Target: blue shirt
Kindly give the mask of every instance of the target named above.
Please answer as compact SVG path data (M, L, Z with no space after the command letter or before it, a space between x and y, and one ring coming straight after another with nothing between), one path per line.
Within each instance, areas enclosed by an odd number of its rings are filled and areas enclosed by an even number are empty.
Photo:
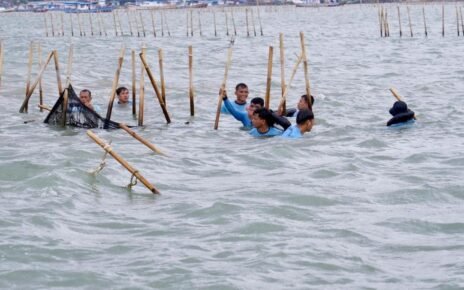
M225 99L223 103L224 108L230 112L235 119L242 122L243 126L250 129L252 128L252 123L246 111L237 110L235 106L232 104L236 104L235 102L231 103L229 99Z
M261 137L268 136L266 137L278 136L282 135L282 131L274 127L270 127L268 131L264 133L262 133L257 130L257 128L253 128L249 133L251 135L255 137Z
M247 104L246 102L243 104L238 104L236 101L232 102L229 101L230 103L236 111L243 112L247 113L246 112L246 108ZM221 109L221 113L228 114L232 114L232 113L225 105L225 103L223 103Z
M282 137L287 138L300 138L303 136L300 129L297 125L293 125L288 128L284 132L282 135Z

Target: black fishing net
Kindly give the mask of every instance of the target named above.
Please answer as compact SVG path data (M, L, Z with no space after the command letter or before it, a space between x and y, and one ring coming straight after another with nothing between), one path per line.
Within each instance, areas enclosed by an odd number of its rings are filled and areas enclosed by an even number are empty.
M102 117L97 113L84 105L76 94L71 85L69 85L61 95L44 121L44 123L55 125L63 125L63 102L66 89L68 93L68 104L66 110L66 120L65 124L71 126L85 128L92 128L115 129L120 128L119 123L108 120Z

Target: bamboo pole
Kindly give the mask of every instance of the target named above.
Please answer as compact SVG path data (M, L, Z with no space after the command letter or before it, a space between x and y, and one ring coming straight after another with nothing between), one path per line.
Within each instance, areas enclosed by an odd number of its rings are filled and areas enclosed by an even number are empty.
M104 19L101 13L100 14L100 18L104 34L106 35L104 36L108 36L108 35Z
M263 35L263 31L261 19L260 14L259 4L259 0L256 0L257 8L257 14L260 27L260 32L262 37Z
M231 11L232 23L233 25L234 35L237 35L236 25L235 23L234 12L233 14L234 9L232 7Z
M245 9L246 19L246 23L247 37L251 36L250 35L249 27L248 12L248 8Z
M112 111L114 99L115 99L116 91L118 84L121 70L124 58L125 51L125 47L120 48L120 53L118 59L118 64L113 81L111 92L109 99L107 110L106 119L109 121L111 118Z
M461 28L461 33L462 31L461 35L464 36L464 24L462 11L462 7L460 7L460 12Z
M194 33L193 18L193 12L192 10L188 11L190 12L190 29L191 35L193 38Z
M310 89L310 86L308 70L308 65L306 51L303 32L300 32L300 38L302 54L302 57L304 68L305 83L306 91L307 97L308 95L309 105L310 109L312 109L311 95Z
M402 28L401 21L400 8L398 4L397 8L398 14L399 30L399 34L401 38L402 36Z
M166 24L166 28L168 33L168 36L172 36L171 35L169 27L167 20L166 14L164 11L164 18L163 16L164 20L165 24Z
M98 21L99 31L99 35L102 36L103 34L102 25L101 12L98 12L96 15L97 23Z
M114 26L115 36L118 36L117 24L116 17L115 13L117 12L113 11L112 13L113 17L113 22Z
M39 82L39 105L42 106L43 104L43 92L42 83L42 79L40 79ZM41 47L41 46L40 42L38 45L38 62L40 68L42 65ZM43 108L41 106L40 108L40 112L43 112Z
M144 114L144 97L145 93L144 78L144 67L142 66L140 67L141 71L140 73L139 88L139 109L138 122L138 126L143 126ZM145 49L143 47L142 51L143 55L145 53Z
M409 6L407 6L408 18L410 30L410 34L412 38L413 37L413 33L411 21L410 12Z
M44 19L45 27L46 37L47 37L49 36L48 31L47 19L46 15L48 14L44 13Z
M124 34L122 27L121 19L119 13L120 12L116 12L117 19L119 28L120 35L123 36Z
M129 11L127 9L126 11L127 16L129 27L131 37L132 35L133 37L133 32L131 20Z
M137 15L135 11L134 13L130 13L133 14L134 17L133 17L135 21L135 28L137 32L137 37L140 37L139 24L137 17Z
M459 23L460 25L459 19L459 15L458 8L459 7L455 6L456 13L456 17L457 31L457 36L460 36L460 30Z
M46 68L54 54L54 51L53 51L48 54L48 55L45 62L42 66L39 72L38 76L30 88L20 108L19 112L22 113L27 112L26 108L30 98L34 90L38 84Z
M190 11L186 10L186 36L188 37L190 36L189 21L189 12Z
M66 126L67 116L68 97L69 91L68 92L68 88L67 86L63 94L62 111L62 124L60 124L64 127Z
M444 4L442 4L442 35L444 38L445 34L445 26L444 22L445 24L444 20L445 14Z
M232 54L232 47L229 47L227 55L227 58L225 70L223 81L221 85L220 91L218 99L218 103L217 108L214 129L217 130L219 125L219 121L223 98L226 91L226 85L228 74L229 69L231 64Z
M73 16L72 14L68 15L71 17L69 17L70 21L71 35L72 36L74 36L73 23L73 19L72 21Z
M388 15L388 11L386 10L385 16L385 20L386 26L387 36L390 37L389 28Z
M72 72L73 56L73 44L71 44L69 48L68 57L67 66L66 83L66 87L68 87L69 86Z
M224 10L225 16L226 31L226 35L229 36L229 32L228 19L228 15L226 10Z
M80 13L77 13L78 24L80 32L80 36L85 36L85 32L83 33L81 20L80 19Z
M150 10L151 17L152 21L153 33L155 38L157 36L156 33L155 21L154 14L153 10Z
M427 27L425 13L425 5L422 10L423 12L423 19L424 23L425 37L426 37L428 36Z
M194 116L195 112L194 107L194 96L193 77L193 47L190 45L188 48L188 53L189 73L189 90L190 110L190 115L193 116Z
M281 33L279 34L280 54L281 74L281 95L283 98L286 87L285 80L285 66L284 47L284 42L283 33ZM286 104L285 100L283 104L282 104L284 113L286 110Z
M161 27L162 36L164 37L164 25L163 14L160 10ZM187 35L188 37L188 33L187 31Z
M156 153L164 155L159 149L144 138L139 135L129 128L126 124L122 123L119 123L120 127L135 139L139 141L146 146Z
M158 193L159 195L159 191L147 180L134 168L115 152L113 150L110 145L106 143L90 130L88 130L87 133L88 136L108 153L134 176L139 180L153 193Z
M131 59L132 77L132 114L135 115L136 115L136 66L135 62L136 60L135 51L133 48L131 51Z
M290 88L297 71L298 68L303 59L303 55L299 55L297 61L293 68L291 76L283 94L280 101L279 108L282 108L283 115L285 113L284 104L286 103L286 99L288 94L289 88Z
M146 37L145 24L144 26L143 15L140 11L139 13L140 15L140 19L142 31L144 37Z
M63 13L60 13L61 25L61 35L64 36L64 26Z
M214 9L213 11L213 17L214 29L214 33L215 37L217 36L217 32L216 21L216 15Z
M55 66L56 76L57 78L58 92L60 96L62 92L63 92L61 79L60 72L59 63L59 59L57 50L54 50L53 53L54 60Z
M4 51L4 45L2 41L0 41L0 87L1 89L2 79L3 67Z
M27 77L26 86L26 91L25 96L27 96L29 91L30 91L31 79L32 70L33 54L33 42L31 41L30 43L28 57ZM25 111L28 112L28 104L26 104L26 106Z
M269 109L270 103L270 97L271 85L272 77L273 57L273 46L269 46L268 62L267 75L267 81L265 99L265 108L268 109Z
M161 49L158 50L159 65L160 77L161 89L161 93L164 104L167 105L166 99L165 80L164 76L163 59L164 59L163 54L163 50Z
M92 17L92 13L88 13L89 17L90 28L91 32L91 36L95 35L94 34L93 25Z
M380 32L380 36L383 37L383 7L382 9L379 5L378 12L379 20Z
M50 19L52 32L52 36L55 36L55 31L54 33L55 29L54 28L53 15L54 14L50 13Z
M201 18L200 11L198 11L198 19L199 31L201 37L202 35L202 31Z
M141 52L140 57L141 59L146 72L154 89L159 102L161 108L166 119L167 123L171 123L170 117L164 102L161 94L151 71L145 59L144 53L143 55Z
M254 11L251 7L250 12L251 10L251 20L254 33L255 38L257 36L255 23L254 16Z

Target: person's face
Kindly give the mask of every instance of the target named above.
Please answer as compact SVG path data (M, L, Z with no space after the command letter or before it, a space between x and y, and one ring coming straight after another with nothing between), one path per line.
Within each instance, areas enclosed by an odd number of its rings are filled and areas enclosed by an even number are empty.
M258 128L256 129L262 128L266 125L266 121L263 119L259 118L258 114L253 114L251 121L252 121L253 127Z
M236 94L237 100L238 102L242 103L246 102L247 98L249 93L248 88L239 88L239 89L235 91L235 96Z
M90 94L89 92L80 92L79 97L82 103L86 104L90 103L91 99Z
M127 103L129 100L129 91L127 90L123 90L123 92L122 90L118 96L119 102L123 103Z
M299 103L298 101L297 106L298 110L309 109L309 105L308 104L305 100L304 98L300 98Z
M247 108L247 112L250 119L252 119L254 111L258 109L262 108L262 106L258 104L256 104L250 103L250 104Z
M314 124L314 120L315 119L306 121L306 132L310 132Z

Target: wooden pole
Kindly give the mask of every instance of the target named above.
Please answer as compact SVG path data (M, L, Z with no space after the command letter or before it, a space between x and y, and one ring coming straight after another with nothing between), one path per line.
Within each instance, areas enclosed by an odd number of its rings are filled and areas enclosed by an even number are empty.
M229 47L227 55L227 58L225 70L223 82L222 82L219 95L217 108L215 121L214 128L216 130L217 130L219 125L219 121L223 98L225 93L228 74L229 69L231 64L232 54L232 47Z
M382 9L379 5L378 13L379 19L380 32L380 36L383 37L383 7Z
M91 32L91 36L95 35L94 34L93 23L92 18L92 14L94 13L88 13L89 17L90 28Z
M55 31L54 26L53 17L53 13L50 13L50 19L52 32L52 36L55 36L55 32L53 31Z
M135 51L133 48L131 51L131 58L132 76L132 114L135 115L136 115L136 68L135 59L136 61Z
M226 10L224 10L225 16L226 31L226 35L229 36L229 32L228 21L228 15Z
M442 4L442 35L444 38L445 34L445 26L444 21L445 13L444 4Z
M188 51L189 73L189 90L190 110L190 115L193 116L194 116L195 112L194 107L194 96L193 77L193 49L191 45L188 47Z
M73 19L72 21L73 16L72 12L69 16L71 17L69 17L70 21L71 35L72 36L74 36L73 23Z
M166 119L167 123L171 123L170 117L158 87L150 69L145 59L144 54L140 53L140 57L141 59L146 72L154 89L159 102L161 108Z
M139 12L141 25L143 36L146 37L145 25L144 24L142 12Z
M285 66L284 47L284 42L283 33L280 33L279 36L280 50L280 54L281 74L281 95L283 98L285 90L286 86L285 81ZM282 106L284 113L286 110L286 102L284 101L282 105L283 107Z
M27 112L26 109L27 105L32 94L34 90L38 84L47 66L54 54L54 51L53 51L48 54L48 55L45 62L42 66L39 72L38 76L30 88L20 108L19 112L22 113Z
M213 11L213 15L214 29L214 33L215 37L217 36L217 32L216 21L216 15L214 9Z
M285 110L284 105L286 102L286 98L288 94L289 88L290 88L297 71L298 68L304 56L300 55L297 60L296 64L294 65L290 79L288 83L285 88L285 90L281 98L279 106L279 111L281 107L282 113L282 115L285 114Z
M461 30L462 34L460 35L464 36L464 23L463 18L462 7L460 7L460 14L461 26Z
M33 54L33 43L31 40L29 48L28 61L27 76L26 87L26 91L25 96L27 96L29 91L30 91L31 77L32 70ZM26 104L25 111L26 112L28 112L28 104Z
M145 93L144 80L144 68L145 67L141 66L140 78L139 85L139 109L138 122L138 126L143 126L144 114L144 97ZM142 51L143 55L145 52L145 48L143 48Z
M42 106L43 104L43 92L42 83L42 79L40 79L39 82L39 105ZM42 65L41 47L41 45L39 42L38 47L38 62L40 68ZM40 112L43 112L43 108L41 106L40 108Z
M61 79L60 72L59 63L59 59L57 50L54 50L53 53L54 60L55 66L56 76L57 78L58 92L60 96L62 92L63 92Z
M198 11L198 19L199 31L201 37L202 35L202 31L201 18L200 11Z
M82 26L80 18L80 13L77 13L78 24L80 32L80 36L84 36L85 35L85 31L83 35L83 33Z
M257 8L257 14L260 27L260 32L262 37L263 35L263 31L262 24L260 16L259 1L260 0L256 0Z
M113 21L114 27L115 35L118 36L117 23L116 18L115 11L112 12L113 17Z
M402 37L402 30L401 21L400 8L398 4L397 8L398 14L399 30L400 37Z
M426 37L428 36L427 27L425 13L425 5L422 10L423 12L423 19L424 23L425 37Z
M265 99L265 108L268 109L269 109L270 103L270 96L271 86L272 76L273 56L273 47L269 45L268 65L267 72L267 81Z
M2 41L0 41L0 87L1 89L2 79L3 67L4 51L4 45Z
M300 38L302 54L302 59L304 67L305 85L306 89L306 93L308 97L310 110L311 108L312 110L311 94L310 90L310 86L308 70L308 65L306 51L303 32L300 32Z
M154 37L156 37L156 33L155 20L154 14L153 10L150 10L152 22L153 30Z
M251 36L250 35L249 27L248 14L248 8L245 9L246 17L246 23L247 37Z
M125 124L123 123L119 123L120 127L124 130L135 139L139 141L146 146L156 153L164 155L159 149L144 138L140 136L132 130Z
M132 35L133 37L133 32L131 20L129 11L127 9L126 11L127 16L129 27L131 37Z
M152 193L159 194L159 191L147 180L134 168L115 152L113 150L110 145L106 143L96 135L90 130L88 130L87 135L93 140L117 161L125 168L134 176L144 184Z
M63 16L63 12L60 13L61 25L61 35L64 36L64 23Z
M166 98L165 81L164 74L163 61L164 59L163 54L163 50L161 49L158 50L159 65L160 77L161 89L161 93L164 104L167 105Z
M234 11L233 7L231 10L232 23L233 25L234 35L237 35L235 20L233 11Z
M44 19L45 27L46 37L47 37L49 36L48 31L47 19L46 15L48 14L44 13Z
M164 18L163 16L164 20L165 24L166 24L166 28L168 33L168 36L171 36L169 26L167 20L166 14L164 11Z
M409 6L407 6L408 18L410 30L410 34L412 38L413 37L413 33L411 21L410 12Z
M113 103L115 98L117 86L118 86L119 78L124 58L125 50L124 46L123 48L122 46L118 59L118 65L115 74L112 87L111 92L109 99L107 111L106 118L109 121L111 118Z

